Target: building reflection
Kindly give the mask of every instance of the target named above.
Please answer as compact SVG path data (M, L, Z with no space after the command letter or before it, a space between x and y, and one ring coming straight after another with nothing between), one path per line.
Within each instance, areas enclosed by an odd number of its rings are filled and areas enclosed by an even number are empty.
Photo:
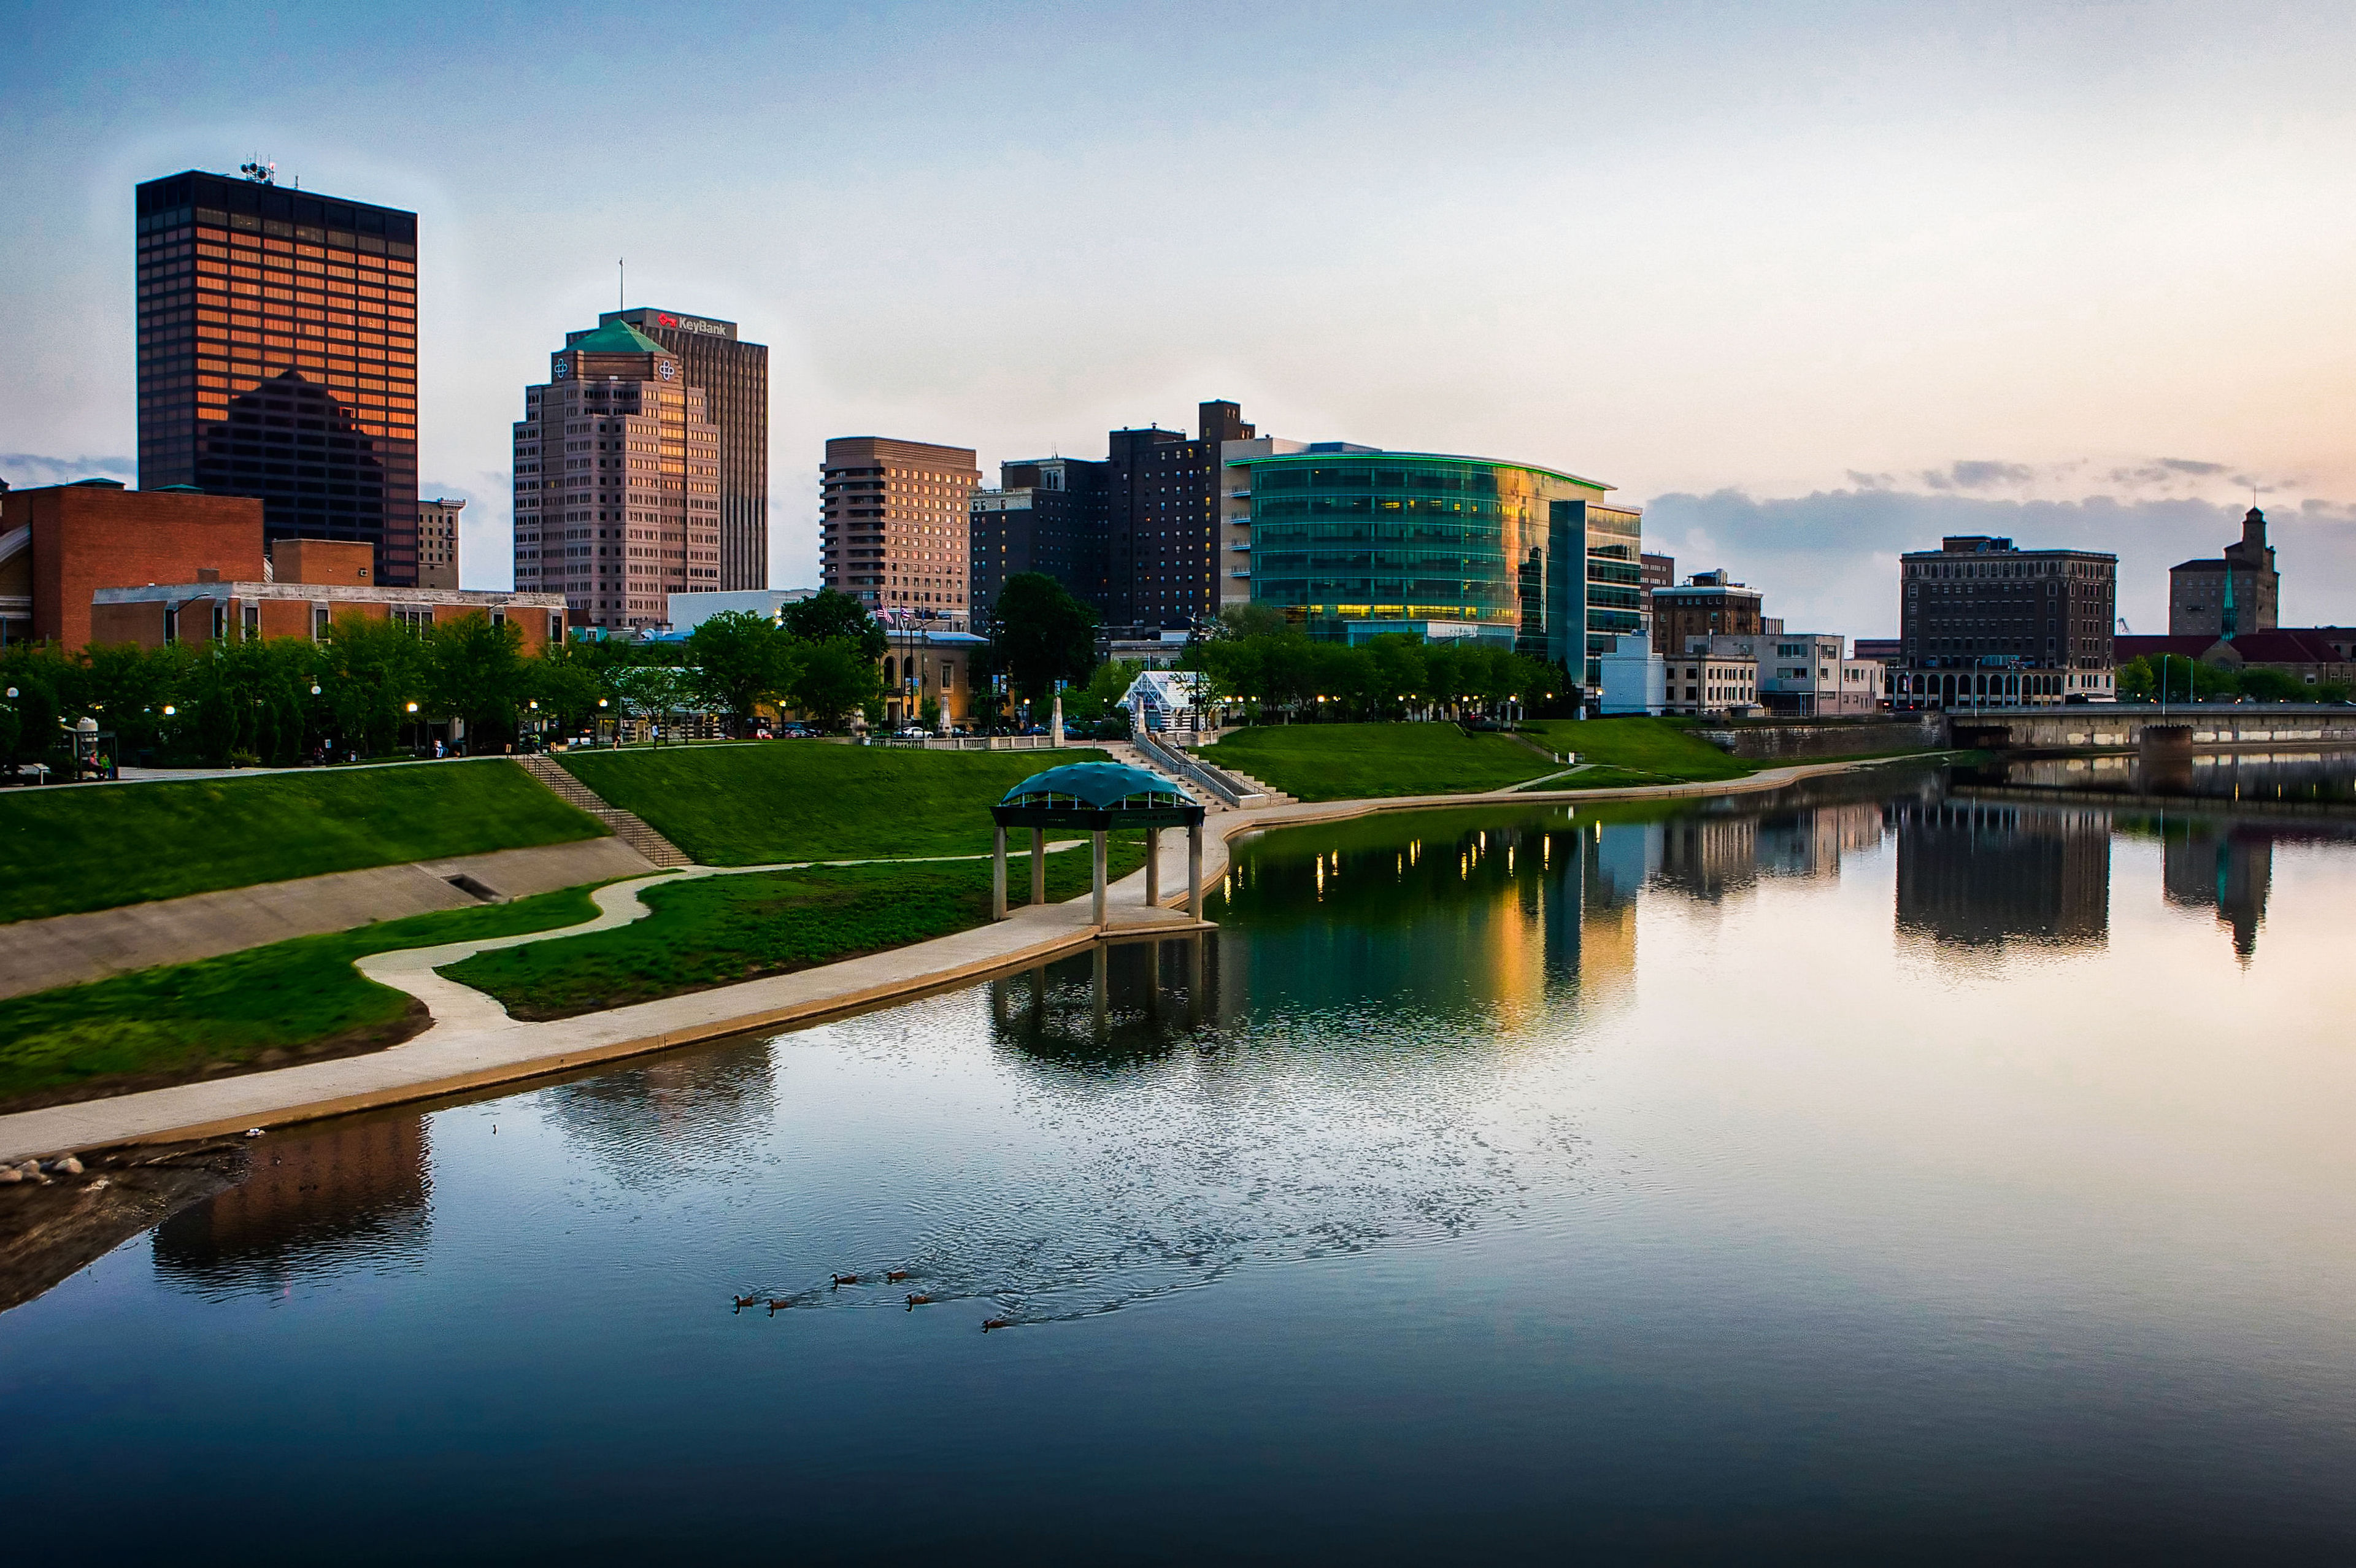
M570 1143L623 1180L643 1182L691 1179L695 1169L749 1157L761 1147L774 1119L775 1097L771 1048L766 1038L741 1037L703 1048L665 1053L632 1066L556 1085L544 1093L548 1119Z
M1897 806L1896 918L1899 928L1950 946L1971 947L2026 943L2072 947L2099 946L2106 943L2111 825L2107 811L2065 805L2028 805L1954 798L1906 800Z
M305 1135L274 1137L255 1146L245 1180L177 1214L154 1232L154 1263L159 1277L175 1285L209 1291L273 1289L296 1278L344 1267L407 1267L422 1263L429 1243L430 1157L424 1117L410 1115L356 1119Z
M2254 955L2258 931L2263 923L2270 888L2275 834L2256 827L2195 824L2184 834L2169 833L2163 838L2163 893L2168 902L2183 908L2213 910L2219 923L2232 929L2233 951L2245 963Z

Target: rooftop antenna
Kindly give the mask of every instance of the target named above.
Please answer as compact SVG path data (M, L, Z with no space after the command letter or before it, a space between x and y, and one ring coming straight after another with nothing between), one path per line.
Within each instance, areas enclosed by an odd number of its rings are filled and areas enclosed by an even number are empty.
M274 185L275 168L274 162L264 161L257 157L241 165L240 172L251 182L261 185Z
M626 258L617 258L617 312L626 308Z

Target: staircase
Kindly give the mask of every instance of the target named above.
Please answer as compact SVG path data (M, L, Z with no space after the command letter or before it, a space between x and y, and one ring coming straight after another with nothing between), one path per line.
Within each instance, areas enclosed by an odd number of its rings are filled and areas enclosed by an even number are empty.
M1229 777L1265 796L1264 805L1295 804L1297 798L1276 789L1263 781L1242 772L1225 763L1216 763L1220 771Z
M540 753L513 758L528 773L570 805L607 825L616 836L656 867L666 869L694 864L691 859L633 813L610 805L550 757Z
M1221 763L1217 771L1266 797L1251 805L1254 809L1267 805L1293 803L1295 798ZM1133 743L1126 741L1096 742L1118 762L1167 776L1167 771L1141 752ZM1210 815L1218 815L1235 809L1215 795L1195 785L1190 779L1176 780L1188 798L1205 806ZM1175 742L1164 741L1177 750Z

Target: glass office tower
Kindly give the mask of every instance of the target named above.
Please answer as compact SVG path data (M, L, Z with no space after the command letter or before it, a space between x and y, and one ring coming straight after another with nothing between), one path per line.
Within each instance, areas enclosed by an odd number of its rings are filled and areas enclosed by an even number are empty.
M257 181L190 171L136 187L140 487L178 485L263 500L265 537L364 541L374 547L379 581L407 586L417 581L416 222L415 214Z
M1641 513L1603 502L1611 486L1560 472L1466 456L1382 451L1329 442L1298 453L1249 457L1230 464L1230 474L1249 476L1252 598L1282 609L1316 638L1355 642L1392 632L1435 638L1472 637L1562 666L1590 684L1601 677L1594 662L1617 635L1640 631Z

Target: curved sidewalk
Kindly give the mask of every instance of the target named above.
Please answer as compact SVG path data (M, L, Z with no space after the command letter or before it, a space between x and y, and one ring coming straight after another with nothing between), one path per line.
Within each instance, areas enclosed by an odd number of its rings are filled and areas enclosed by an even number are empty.
M1144 905L1142 869L1115 884L1105 927L1091 923L1088 895L1062 903L1018 908L1011 919L865 957L552 1022L516 1021L495 999L434 972L477 952L610 929L649 913L637 891L670 880L787 868L693 868L611 885L593 895L601 912L590 922L557 931L370 955L358 962L364 975L424 999L435 1022L417 1037L380 1051L0 1116L0 1161L129 1143L217 1136L521 1081L749 1030L787 1027L892 1002L1084 950L1102 937L1183 936L1204 928L1175 911ZM1882 759L1792 765L1723 782L1574 791L1506 791L1283 805L1217 816L1206 825L1203 874L1206 890L1226 872L1231 840L1256 832L1388 812L1447 807L1660 799L1758 793L1873 765ZM1161 853L1165 905L1183 901L1186 872L1184 836L1165 834Z

